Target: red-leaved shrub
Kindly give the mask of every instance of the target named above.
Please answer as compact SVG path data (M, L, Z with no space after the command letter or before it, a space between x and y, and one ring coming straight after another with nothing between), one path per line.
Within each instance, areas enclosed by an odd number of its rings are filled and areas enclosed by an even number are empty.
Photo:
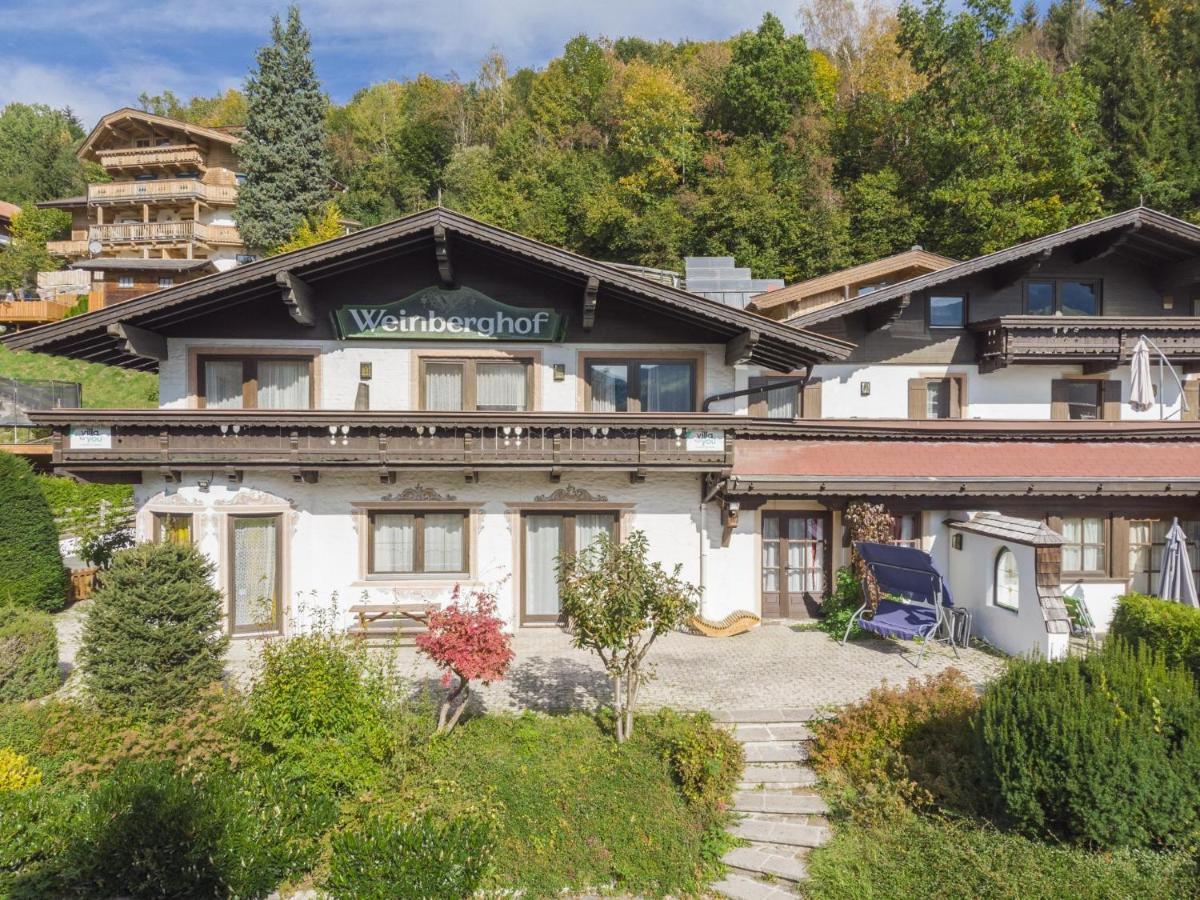
M456 675L459 682L440 705L438 732L447 732L456 725L467 705L471 680L478 680L486 684L503 678L512 659L511 636L503 630L503 620L499 617L495 595L482 589L473 590L465 599L456 585L451 604L430 614L427 632L416 637L417 648L444 671L444 682L448 687ZM457 700L458 707L450 712Z

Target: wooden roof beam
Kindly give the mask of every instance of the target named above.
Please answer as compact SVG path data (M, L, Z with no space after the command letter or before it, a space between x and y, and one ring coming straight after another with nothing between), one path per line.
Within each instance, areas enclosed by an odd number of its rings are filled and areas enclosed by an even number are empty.
M121 341L124 352L128 354L140 358L161 361L167 359L167 346L166 339L163 335L124 323L116 323L107 326L107 333Z
M1047 248L1041 251L1018 259L1006 265L998 267L993 274L992 283L993 288L997 290L1006 287L1035 272L1049 259L1053 252L1053 248Z
M590 331L594 327L598 300L599 278L592 274L588 278L585 288L583 300L582 326L585 331Z
M433 228L433 235L435 247L435 252L440 278L444 287L450 288L454 287L454 279L452 262L450 254L448 235L445 228L440 224L435 224Z
M1136 222L1125 228L1108 232L1086 241L1080 242L1071 256L1076 264L1092 261L1098 261L1108 257L1122 248L1141 230L1141 222Z
M731 366L744 364L750 361L755 349L761 338L761 333L753 329L748 329L731 338L725 345L725 364Z
M315 325L316 319L311 286L290 270L276 273L275 280L281 290L283 302L291 317L299 324L311 327Z
M899 298L877 307L872 307L865 311L864 320L864 326L869 331L879 330L888 331L911 304L911 294L904 294Z

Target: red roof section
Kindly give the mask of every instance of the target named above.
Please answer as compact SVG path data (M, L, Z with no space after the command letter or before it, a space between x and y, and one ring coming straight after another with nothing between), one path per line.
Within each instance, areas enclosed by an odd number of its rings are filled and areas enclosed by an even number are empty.
M1073 479L1200 478L1200 453L1195 442L1157 441L1097 441L1093 442L1007 441L853 440L817 441L747 440L737 442L733 474L743 478L758 476L794 476L798 478L891 478L896 479L971 478Z

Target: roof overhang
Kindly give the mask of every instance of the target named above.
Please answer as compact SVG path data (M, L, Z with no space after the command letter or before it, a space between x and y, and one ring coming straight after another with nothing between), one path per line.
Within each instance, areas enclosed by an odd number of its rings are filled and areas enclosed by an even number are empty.
M126 107L107 114L98 121L76 153L79 159L95 159L95 145L100 138L122 120L133 120L151 128L155 127L181 132L190 137L221 143L232 147L242 142L240 137L222 130L203 126Z

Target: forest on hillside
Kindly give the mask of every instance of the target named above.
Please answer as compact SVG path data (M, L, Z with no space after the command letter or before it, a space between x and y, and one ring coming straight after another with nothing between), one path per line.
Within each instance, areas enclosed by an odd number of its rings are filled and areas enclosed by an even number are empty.
M760 276L797 280L917 244L957 258L969 257L1140 203L1200 222L1200 4L1193 0L1057 0L1040 16L1032 4L1017 13L1003 0L968 0L960 13L935 0L890 6L880 0L806 0L791 23L767 14L757 28L720 41L668 43L640 39L575 37L543 69L511 69L496 51L470 80L426 76L365 86L343 105L328 102L325 122L332 175L347 187L337 200L342 213L371 225L438 202L522 233L599 258L679 269L684 254L732 255ZM84 132L70 112L13 103L0 113L0 198L23 203L77 192L87 177L72 156ZM139 98L150 111L212 125L237 125L246 118L246 97L232 90L218 97L183 100L168 92Z

